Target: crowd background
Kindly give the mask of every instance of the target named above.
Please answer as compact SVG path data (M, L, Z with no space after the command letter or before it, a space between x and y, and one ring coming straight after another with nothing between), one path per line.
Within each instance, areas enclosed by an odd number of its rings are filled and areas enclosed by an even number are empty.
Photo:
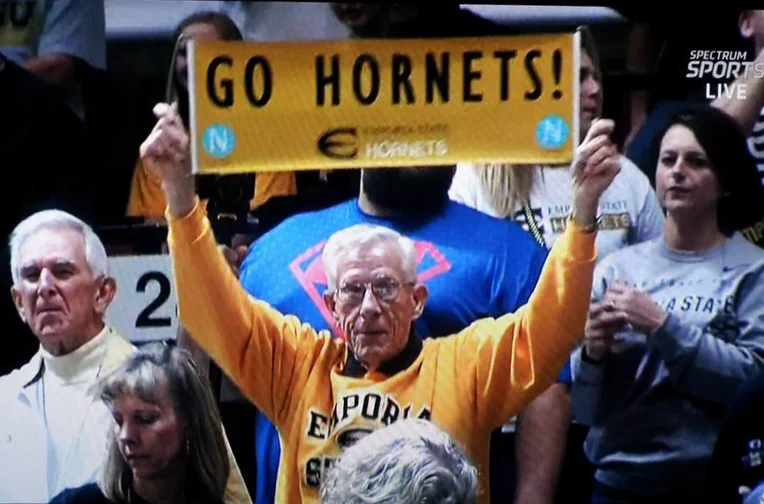
M691 10L682 23L670 22L662 9L616 5L571 7L559 6L462 5L475 15L416 4L394 4L404 21L388 29L354 30L353 20L343 22L328 3L208 1L70 0L40 0L25 2L0 0L4 14L0 20L0 53L7 58L0 73L0 110L0 156L10 175L23 179L9 187L2 229L6 237L18 222L35 211L54 205L70 211L92 225L111 255L163 253L167 230L160 216L130 209L140 165L137 150L157 121L151 109L166 96L169 69L180 21L197 12L221 12L230 17L244 40L321 40L379 36L397 38L556 32L570 32L585 24L595 40L603 97L602 116L616 121L612 139L655 187L655 153L648 148L649 136L661 130L660 112L684 103L704 101L704 81L685 78L688 51L702 49L747 50L747 59L753 61L764 37L764 20L754 19L750 38L741 37L740 10L733 6ZM247 201L253 219L245 231L247 241L255 240L292 214L326 207L358 197L359 170L343 172L285 172L279 181L256 177ZM236 400L221 412L239 466L253 496L257 494L252 411ZM28 361L38 348L9 299L2 305L3 325L8 330L7 351L0 353L0 376ZM226 180L209 178L201 184L210 195L226 184L246 183L245 178ZM29 28L24 37L15 36L8 25L25 18L24 7L29 10ZM221 377L211 373L215 393L221 394ZM755 156L758 145L754 137L748 147ZM14 49L25 43L32 49L25 53ZM7 270L4 284L9 291L12 280Z

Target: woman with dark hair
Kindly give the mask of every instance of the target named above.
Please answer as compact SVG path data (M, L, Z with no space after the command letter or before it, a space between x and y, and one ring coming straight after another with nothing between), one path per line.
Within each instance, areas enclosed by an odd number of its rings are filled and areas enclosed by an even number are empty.
M230 469L230 462L220 418L209 384L186 352L174 347L156 344L144 347L104 380L99 394L114 416L114 428L99 482L63 492L51 502L58 503L81 502L104 503L213 503L226 501L225 491Z
M211 11L201 11L193 14L182 20L174 31L172 40L177 46L174 60L169 70L168 85L165 98L168 102L177 101L179 113L188 129L189 120L188 68L186 50L188 40L200 41L242 41L242 33L233 21L223 13ZM134 171L126 216L146 218L152 220L163 220L166 202L158 180L139 160ZM249 203L249 209L255 209L273 197L293 195L297 193L296 177L293 171L263 172L257 174L253 196ZM245 184L243 179L254 175L229 176L229 184Z
M704 105L677 115L661 136L657 156L656 187L659 200L667 215L662 237L617 251L601 260L595 272L592 303L582 348L575 354L572 407L575 418L591 427L584 449L597 470L593 503L688 502L701 497L711 454L725 412L737 388L764 368L764 252L737 233L749 213L761 208L762 201L749 195L757 194L756 169L738 125L724 113Z
M718 202L718 223L720 231L726 236L730 236L738 230L747 240L760 246L764 246L761 230L756 231L750 227L764 219L764 194L755 160L750 153L746 137L738 122L717 108L703 104L690 105L671 122L653 142L650 151L651 159L658 159L662 141L666 131L674 124L683 124L692 130L699 143L707 150L708 157L724 168L716 171L719 183L724 189ZM660 175L656 171L654 185Z

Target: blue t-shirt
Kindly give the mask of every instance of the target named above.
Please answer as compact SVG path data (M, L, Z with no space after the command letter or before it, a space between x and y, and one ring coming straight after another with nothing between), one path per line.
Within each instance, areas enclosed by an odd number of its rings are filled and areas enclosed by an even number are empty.
M326 240L335 232L355 224L368 223L390 227L415 241L418 261L418 279L428 287L429 295L423 314L415 323L415 333L421 337L436 337L454 334L480 318L497 317L516 310L527 302L537 282L548 252L515 222L492 217L450 200L438 216L416 219L410 215L393 218L372 217L361 212L356 199L329 208L291 217L257 240L251 247L241 267L240 281L249 293L267 302L282 313L292 314L317 329L335 329L333 320L322 299L327 284L320 255ZM271 504L274 500L276 478L280 453L278 434L270 422L259 413L256 426L257 486L256 504ZM565 365L559 380L569 382L570 370Z

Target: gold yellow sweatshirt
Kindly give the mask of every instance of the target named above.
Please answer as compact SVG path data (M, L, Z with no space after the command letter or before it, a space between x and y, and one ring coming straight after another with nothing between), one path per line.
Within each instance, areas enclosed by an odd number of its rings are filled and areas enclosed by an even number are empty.
M348 352L345 342L325 332L318 333L293 315L283 315L264 302L252 298L245 292L219 252L202 206L198 206L186 217L174 220L168 216L170 245L181 321L193 337L279 430L282 448L276 499L278 503L318 503L321 474L357 437L399 419L412 416L429 418L462 445L480 470L481 503L489 503L488 470L490 434L553 383L584 328L588 310L595 257L594 234L587 234L570 224L551 250L537 285L527 305L498 319L480 319L454 336L425 340L414 362L391 376L373 371L358 379L343 375Z

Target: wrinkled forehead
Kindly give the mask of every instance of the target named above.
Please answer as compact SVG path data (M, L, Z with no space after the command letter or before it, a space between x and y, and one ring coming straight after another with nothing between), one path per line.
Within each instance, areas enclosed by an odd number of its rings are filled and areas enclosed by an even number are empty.
M396 279L400 279L404 277L403 258L403 251L395 240L387 239L370 243L346 246L337 256L337 278L340 282L344 279L365 279L380 276L391 276Z
M70 263L82 266L87 266L85 238L78 230L62 227L43 227L26 237L19 247L19 267L36 264Z

